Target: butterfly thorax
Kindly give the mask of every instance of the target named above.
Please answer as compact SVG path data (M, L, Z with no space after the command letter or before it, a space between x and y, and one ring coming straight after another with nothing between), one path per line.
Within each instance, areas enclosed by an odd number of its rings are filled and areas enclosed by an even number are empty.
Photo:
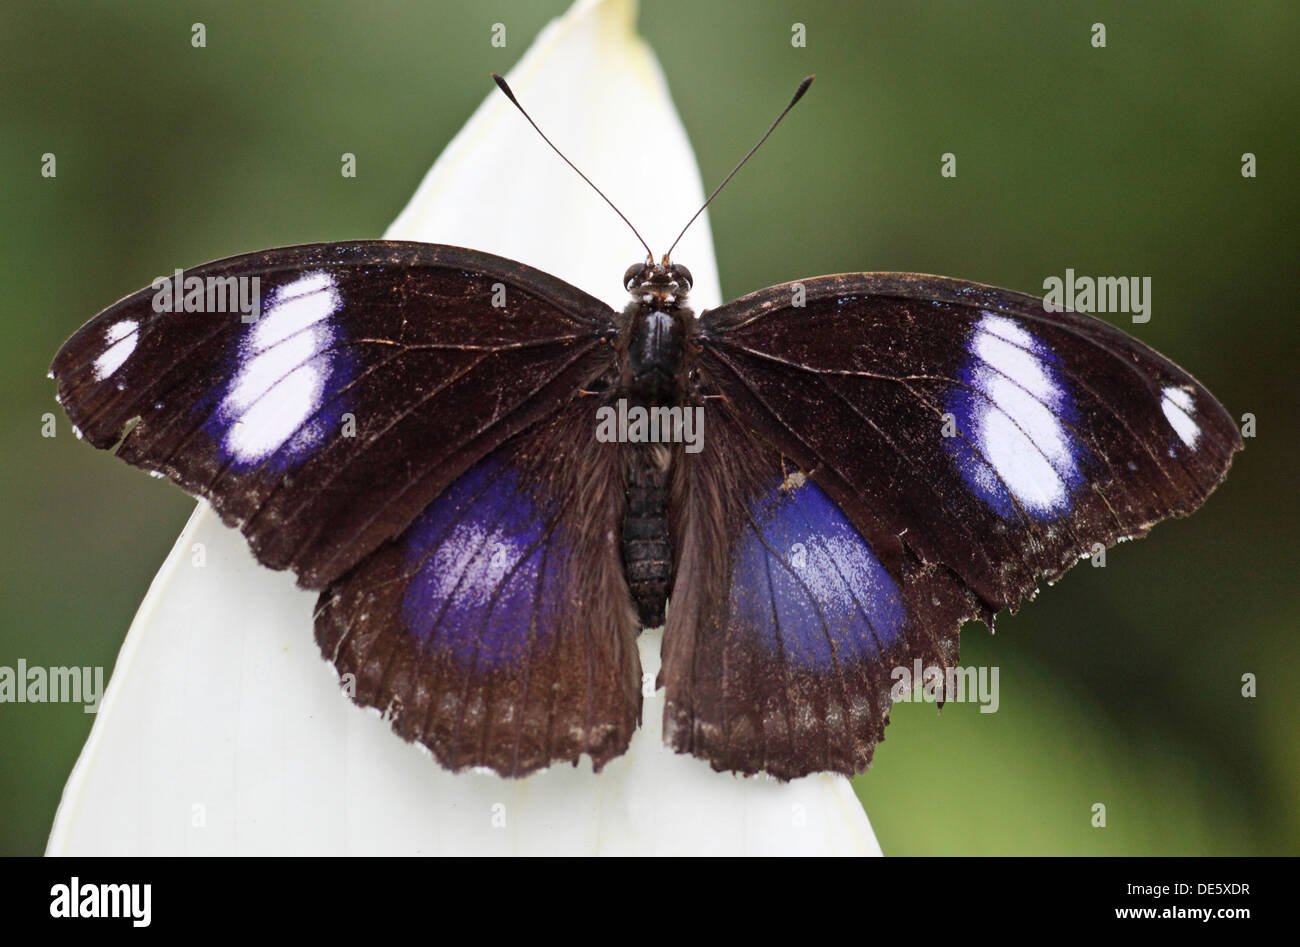
M679 403L682 395L681 376L684 362L685 324L691 316L690 310L672 305L665 306L657 301L632 303L629 307L630 322L627 340L626 361L622 375L624 394L633 402L651 406Z
M624 396L648 406L679 404L684 393L682 383L687 328L694 315L684 301L691 286L690 272L679 265L646 263L632 266L625 275L625 284L633 296L624 312L622 337L625 347L621 379Z

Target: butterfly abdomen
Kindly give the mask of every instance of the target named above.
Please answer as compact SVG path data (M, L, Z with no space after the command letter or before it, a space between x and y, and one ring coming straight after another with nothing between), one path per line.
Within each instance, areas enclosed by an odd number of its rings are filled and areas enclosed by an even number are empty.
M668 521L668 501L670 452L662 445L629 445L626 457L626 485L627 507L622 529L622 549L625 574L642 626L652 628L663 624L665 607L672 571L672 560Z

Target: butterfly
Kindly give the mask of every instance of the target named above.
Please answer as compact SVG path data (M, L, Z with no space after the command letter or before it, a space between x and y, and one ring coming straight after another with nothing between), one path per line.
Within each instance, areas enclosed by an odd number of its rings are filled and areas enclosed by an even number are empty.
M723 770L791 779L818 771L863 772L888 722L899 668L956 666L960 625L1017 606L1080 559L1199 507L1224 478L1241 438L1230 415L1198 381L1139 341L1082 312L1048 312L1041 298L948 278L904 273L850 273L773 286L697 314L690 309L691 272L666 254L631 265L622 278L631 298L623 312L544 272L486 252L421 242L362 241L268 249L180 271L108 307L66 341L51 365L59 400L81 437L206 499L268 568L293 570L301 586L318 591L315 638L359 705L380 709L400 737L423 744L449 770L485 767L512 778L588 755L597 771L625 751L641 719L643 685L636 636L663 624L664 741ZM767 135L807 90L808 78Z

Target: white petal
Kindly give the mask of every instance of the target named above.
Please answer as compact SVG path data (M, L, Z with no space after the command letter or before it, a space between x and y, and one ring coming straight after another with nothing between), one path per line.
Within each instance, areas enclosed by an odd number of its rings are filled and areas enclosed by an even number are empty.
M511 781L488 774L449 775L427 753L394 737L385 721L348 703L312 639L313 594L296 588L290 576L257 566L243 540L201 504L156 578L129 632L89 740L67 785L47 850L52 854L271 853L535 854L572 853L880 853L871 829L847 779L822 774L786 784L714 773L705 762L671 753L661 742L662 693L645 701L644 722L628 753L594 776L587 761ZM694 160L654 56L634 33L635 5L629 0L584 0L546 29L509 77L512 87L547 133L627 214L660 254L703 198ZM551 153L500 93L495 90L443 154L386 236L456 244L505 255L553 273L620 307L624 304L620 274L645 254L622 222ZM700 220L673 255L693 270L697 309L721 301L708 221ZM658 634L644 634L640 641L644 671L658 672ZM206 565L194 567L195 545L204 547ZM646 127L655 129L654 148L645 145Z

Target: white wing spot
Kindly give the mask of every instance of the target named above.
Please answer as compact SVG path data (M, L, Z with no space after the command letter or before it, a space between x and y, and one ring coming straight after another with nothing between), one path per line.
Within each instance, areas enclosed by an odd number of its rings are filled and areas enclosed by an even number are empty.
M250 340L252 350L260 350L269 348L325 319L336 311L341 304L341 298L329 273L320 271L307 274L277 290L269 302L266 312L258 319Z
M105 342L108 346L94 361L92 370L96 381L102 381L118 370L135 349L138 339L138 324L133 320L121 320L110 326L105 333Z
M1000 316L985 312L978 327L980 332L993 335L1026 349L1034 350L1038 344L1031 334L1016 322L1008 317Z
M1201 433L1200 428L1192 416L1195 412L1194 399L1190 392L1174 385L1162 389L1161 408L1168 422L1185 445L1190 449L1194 449Z
M241 362L220 404L222 413L237 419L224 438L223 445L237 459L248 463L264 460L284 446L318 409L331 374L331 358L322 355L336 339L329 318L343 303L332 276L323 270L307 274L275 291L258 321L241 345Z
M973 435L981 454L1009 491L1028 510L1041 513L1054 512L1068 507L1068 488L1065 477L1074 475L1076 463L1068 433L1052 409L1065 403L1066 396L1041 357L1041 345L1024 328L1008 318L985 313L970 343L970 350L978 359L972 374L974 386L989 400L975 410ZM982 482L991 475L986 468L980 471L981 485L992 490L995 484Z

